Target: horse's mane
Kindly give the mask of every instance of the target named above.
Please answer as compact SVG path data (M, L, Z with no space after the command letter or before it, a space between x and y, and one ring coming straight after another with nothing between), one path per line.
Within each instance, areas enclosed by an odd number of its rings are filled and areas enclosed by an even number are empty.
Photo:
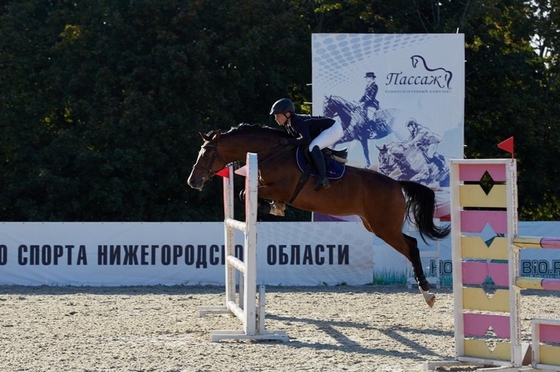
M227 132L223 133L223 135L250 134L254 133L273 134L277 136L289 136L286 132L280 129L257 123L250 124L248 123L240 123L239 125L231 127ZM217 132L221 130L213 130L207 134L211 137Z

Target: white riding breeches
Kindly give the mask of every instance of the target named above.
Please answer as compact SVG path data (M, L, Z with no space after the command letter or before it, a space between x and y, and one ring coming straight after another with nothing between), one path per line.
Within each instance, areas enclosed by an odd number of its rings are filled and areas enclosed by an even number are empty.
M340 120L337 117L334 124L329 128L320 133L309 145L309 151L311 151L317 145L321 150L332 145L338 141L342 137L344 133Z

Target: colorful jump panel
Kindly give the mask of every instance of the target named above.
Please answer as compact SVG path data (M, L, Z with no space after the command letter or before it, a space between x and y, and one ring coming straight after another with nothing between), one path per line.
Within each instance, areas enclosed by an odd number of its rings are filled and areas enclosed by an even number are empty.
M498 342L492 351L485 342L481 340L465 340L465 354L469 356L476 356L482 358L505 361L511 360L511 346L509 342Z
M521 289L532 289L560 291L560 279L525 277L520 276L520 250L525 248L560 249L560 237L534 237L518 235L517 169L515 159L451 160L451 174L453 265L454 272L453 276L455 324L455 340L457 360L464 362L481 362L496 366L521 367L527 355L521 337ZM533 367L547 370L560 371L560 319L533 319L532 361Z
M505 287L509 286L509 272L507 263L498 263L484 262L464 261L462 264L462 273L463 283L466 284L480 285L484 284L487 279L491 279L495 285Z
M477 182L481 180L486 172L491 176L494 181L499 182L506 182L506 167L502 164L488 164L476 163L470 164L466 163L459 166L459 181L472 181Z
M453 201L458 209L454 212L459 221L453 226L461 232L454 239L454 253L454 268L460 265L460 278L454 277L454 295L460 297L460 313L459 336L456 332L456 343L460 360L467 361L488 360L490 364L507 362L511 361L511 343L502 340L509 340L511 333L510 311L509 268L507 261L509 257L509 239L507 238L509 217L507 210L509 197L507 185L503 184L508 178L506 162L490 164L482 163L461 163L452 171L459 173L459 184L454 190L459 194L454 196ZM488 285L499 287L491 295L485 291ZM495 183L488 189L488 174ZM453 180L457 181L455 172ZM495 260L507 262L491 262ZM461 288L459 293L455 288Z
M491 329L499 338L510 338L510 319L509 315L498 315L474 313L466 313L463 315L464 321L464 331L466 336L483 336Z
M560 366L560 347L553 346L547 345L540 345L540 363L551 366Z
M507 234L507 212L503 211L470 210L464 210L460 212L461 220L461 232L465 233L469 232L476 233L480 233L488 223L495 233L500 234Z
M505 185L494 185L488 194L477 184L471 185L460 185L460 205L463 207L495 208L507 208L507 196L505 191L506 187Z
M461 236L461 254L463 259L502 260L508 260L508 239L501 237L495 237L489 245L479 236Z

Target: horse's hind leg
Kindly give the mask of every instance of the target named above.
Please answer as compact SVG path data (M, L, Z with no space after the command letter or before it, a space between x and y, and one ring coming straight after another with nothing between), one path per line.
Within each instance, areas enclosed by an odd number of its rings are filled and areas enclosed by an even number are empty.
M384 240L384 241L406 257L411 262L413 269L415 278L419 284L419 288L427 304L432 307L435 302L435 294L430 292L430 286L423 272L419 249L418 248L416 239L405 234L400 231L395 231L390 235L385 231L379 232L378 237Z
M426 278L422 266L422 261L421 263L420 253L416 239L410 236L403 234L409 248L409 254L407 257L412 264L414 274L415 278L418 283L420 289L428 305L432 307L435 301L435 295L430 292L430 287L429 283Z

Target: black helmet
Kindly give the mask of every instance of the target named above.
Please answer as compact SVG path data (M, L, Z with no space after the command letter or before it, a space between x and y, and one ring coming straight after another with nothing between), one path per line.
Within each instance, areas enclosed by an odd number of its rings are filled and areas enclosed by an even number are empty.
M282 98L275 102L271 108L270 113L270 115L280 114L284 114L288 112L294 113L295 112L295 108L293 103L290 99L286 98Z

